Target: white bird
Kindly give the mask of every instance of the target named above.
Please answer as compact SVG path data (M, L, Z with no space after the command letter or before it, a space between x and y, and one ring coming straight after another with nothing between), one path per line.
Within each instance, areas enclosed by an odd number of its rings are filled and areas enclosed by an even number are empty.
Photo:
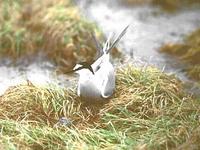
M82 99L86 101L101 101L108 98L113 94L115 87L115 73L114 68L110 61L110 55L109 53L111 49L115 46L126 32L128 25L119 35L114 41L115 42L111 43L111 36L108 38L103 48L103 50L98 43L96 43L98 48L104 51L103 52L102 56L97 59L93 64L89 65L88 63L84 62L76 65L73 69L73 71L79 74L79 79L78 83L77 92L78 96Z

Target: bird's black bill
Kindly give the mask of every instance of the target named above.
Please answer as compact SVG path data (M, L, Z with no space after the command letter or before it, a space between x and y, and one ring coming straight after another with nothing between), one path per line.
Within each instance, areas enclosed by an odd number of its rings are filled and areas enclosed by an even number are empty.
M89 65L88 69L94 74L94 72L91 66Z

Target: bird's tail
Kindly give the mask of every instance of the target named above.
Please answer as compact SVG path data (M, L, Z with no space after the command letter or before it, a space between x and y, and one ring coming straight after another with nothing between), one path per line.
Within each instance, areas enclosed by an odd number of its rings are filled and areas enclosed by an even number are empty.
M110 34L103 48L103 50L104 54L108 54L112 48L114 48L116 45L125 34L129 26L128 24L116 38L112 43L111 38L112 40L112 35Z
M107 41L105 43L103 48L103 52L104 54L108 54L108 50L109 50L111 46L112 35L111 33L108 37Z

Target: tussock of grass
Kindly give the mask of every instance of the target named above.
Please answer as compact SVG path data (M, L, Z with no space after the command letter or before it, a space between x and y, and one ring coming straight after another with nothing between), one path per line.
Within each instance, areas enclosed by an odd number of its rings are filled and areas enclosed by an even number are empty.
M51 124L53 121L58 120L59 116L68 116L72 114L76 111L78 112L79 107L77 105L75 108L75 102L73 98L71 97L74 95L70 95L70 91L66 92L60 89L52 88L40 88L30 84L28 85L22 85L13 87L8 90L1 98L1 102L0 102L2 106L1 108L0 115L4 118L11 118L18 121L22 120L26 120L35 122L36 121L45 124Z
M175 1L169 0L121 0L124 1L129 4L152 4L152 5L161 7L164 11L169 12L173 12L183 7L193 6L199 4L199 0L189 0L191 1L185 0L173 0Z
M50 59L57 63L61 68L65 68L69 69L79 60L83 59L88 61L92 60L95 54L94 44L91 41L90 32L94 30L98 32L94 24L92 24L85 20L83 18L80 14L78 9L72 4L71 0L45 0L41 1L37 0L25 1L21 0L15 1L11 1L1 0L0 11L0 52L1 56L8 56L13 58L17 58L24 55L31 55L41 50L45 51Z
M197 29L197 30L193 32L187 36L186 36L184 41L183 43L173 44L166 44L160 48L160 51L163 52L169 53L169 54L177 56L183 61L191 65L192 66L188 66L190 67L186 69L188 73L189 77L194 78L192 79L200 80L200 68L199 70L200 62L200 29Z
M69 90L49 87L36 87L31 84L17 86L10 89L0 98L0 122L1 136L0 143L9 148L16 147L20 149L81 149L113 149L117 148L124 149L130 149L134 148L139 149L165 149L178 147L190 139L192 135L195 138L199 136L193 135L194 130L198 127L200 122L199 117L199 101L191 98L190 96L184 94L181 83L172 76L168 76L153 68L139 69L128 66L123 69L118 69L117 74L117 85L115 93L108 103L102 104L89 105L79 100L74 92ZM57 122L59 118L65 116L73 121L73 125L69 127L54 127L53 125ZM196 146L200 146L198 142L192 142Z
M191 79L196 79L194 80L200 81L200 64L193 66L191 66L186 70L189 77L193 78Z
M151 0L120 0L123 2L128 3L126 4L138 5L151 3Z
M173 12L184 7L194 6L199 4L199 0L188 0L190 1L186 0L173 0L175 1L167 0L161 0L163 1L157 0L152 0L152 4L154 5L158 5L159 6L164 10L168 12Z

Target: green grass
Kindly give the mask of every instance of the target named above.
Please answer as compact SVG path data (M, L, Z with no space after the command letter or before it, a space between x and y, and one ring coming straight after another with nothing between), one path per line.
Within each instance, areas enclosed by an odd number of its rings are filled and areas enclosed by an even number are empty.
M61 89L58 87L36 87L32 84L20 85L9 89L0 99L0 122L1 136L0 143L8 149L16 148L19 149L134 149L168 149L182 147L191 137L196 138L197 143L193 143L196 147L200 146L198 142L198 136L192 136L200 124L199 115L199 100L185 94L180 81L171 76L166 75L155 68L139 69L132 66L127 66L122 69L118 68L117 73L117 85L115 93L108 103L104 104L98 104L90 105L80 101L73 90ZM68 127L58 126L54 126L60 117L65 117L73 121L73 125ZM198 131L194 134L200 135Z

